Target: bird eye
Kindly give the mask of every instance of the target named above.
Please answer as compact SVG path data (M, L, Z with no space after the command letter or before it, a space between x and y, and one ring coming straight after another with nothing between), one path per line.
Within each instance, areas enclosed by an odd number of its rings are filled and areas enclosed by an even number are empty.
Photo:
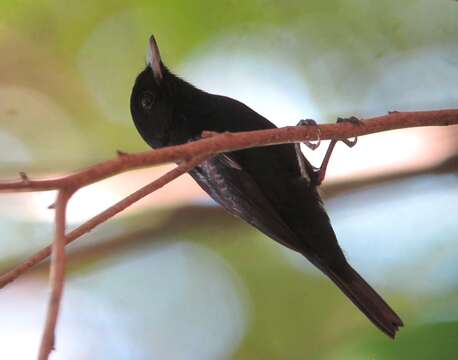
M147 111L151 110L154 104L154 95L150 92L145 92L142 97L141 100L141 106Z

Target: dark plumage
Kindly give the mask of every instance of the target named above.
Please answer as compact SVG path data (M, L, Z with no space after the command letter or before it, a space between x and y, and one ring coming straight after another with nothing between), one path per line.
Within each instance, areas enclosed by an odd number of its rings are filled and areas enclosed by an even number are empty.
M243 150L216 156L192 170L189 175L217 202L234 215L244 220L278 242L302 254L336 284L363 313L380 329L392 338L402 324L401 320L376 292L365 282L347 262L337 240L317 190L316 171L302 154L296 152L294 145L281 145ZM154 148L180 144L197 139L204 130L220 132L229 131L233 132L275 128L271 122L242 103L227 97L210 94L198 89L171 73L163 63L153 36L150 40L151 52L147 67L138 75L131 96L131 110L135 125L145 141Z

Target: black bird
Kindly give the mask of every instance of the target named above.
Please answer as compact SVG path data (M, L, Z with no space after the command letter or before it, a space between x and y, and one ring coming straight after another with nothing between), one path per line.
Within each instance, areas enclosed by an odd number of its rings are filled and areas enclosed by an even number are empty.
M281 244L300 253L330 278L351 301L381 330L393 339L399 327L403 325L402 320L348 263L339 245L317 189L323 177L327 161L320 171L314 168L294 145L286 144L236 151L215 156L190 171L190 175L214 200L232 214L244 220ZM235 132L275 128L274 124L244 104L231 98L208 93L197 88L173 74L162 62L156 41L152 35L149 42L150 52L147 66L137 77L132 93L130 106L134 122L143 139L153 148L182 144L198 139L204 130L219 132Z

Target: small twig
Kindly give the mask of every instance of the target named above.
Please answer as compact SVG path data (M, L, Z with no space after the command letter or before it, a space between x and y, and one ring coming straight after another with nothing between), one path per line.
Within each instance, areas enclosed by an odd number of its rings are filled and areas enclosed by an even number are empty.
M45 327L40 347L38 359L43 360L48 359L49 355L54 348L55 338L55 332L60 306L63 291L65 274L65 238L66 216L66 206L73 192L62 189L58 193L55 205L55 237L52 249L52 257L50 271L51 294L49 300Z
M118 149L117 151L116 149L116 153L118 157L128 156L127 155L129 154L126 152Z
M205 157L199 157L183 163L147 185L136 191L112 206L92 218L67 234L65 240L67 244L89 232L98 225L108 220L142 198L159 189L193 168L200 163L205 160ZM47 246L33 255L23 262L17 265L16 267L0 276L0 289L13 281L31 268L36 264L47 258L51 254L52 246Z

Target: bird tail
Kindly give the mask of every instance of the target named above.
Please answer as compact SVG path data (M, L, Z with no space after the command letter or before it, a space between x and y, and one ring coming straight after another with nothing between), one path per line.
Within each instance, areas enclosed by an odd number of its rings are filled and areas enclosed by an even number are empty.
M341 290L367 317L373 324L390 337L394 339L396 334L400 327L404 325L401 319L372 287L346 262L343 271L339 268L338 274L330 269L324 269L325 274L338 286Z

